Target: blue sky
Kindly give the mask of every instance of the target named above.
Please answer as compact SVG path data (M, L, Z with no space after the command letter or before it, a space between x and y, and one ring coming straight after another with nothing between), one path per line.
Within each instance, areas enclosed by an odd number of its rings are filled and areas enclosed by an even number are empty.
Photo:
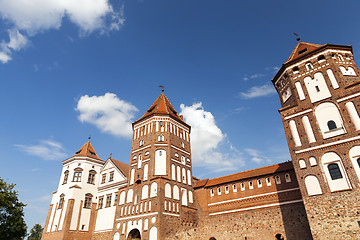
M321 44L328 43L353 45L355 61L360 59L359 1L319 1L202 1L172 0L154 1L32 0L0 0L0 83L1 128L0 141L1 160L0 176L10 182L15 183L21 200L28 205L25 210L28 227L45 222L52 192L56 190L61 170L61 161L71 156L86 142L90 134L92 143L100 157L105 159L112 153L115 159L128 163L130 154L129 124L139 118L160 94L159 84L164 85L166 94L177 111L183 113L186 121L193 127L193 174L200 178L215 177L286 161L290 159L280 116L277 111L280 107L278 97L271 85L271 80L282 63L286 61L296 44L294 32L298 33L303 41Z

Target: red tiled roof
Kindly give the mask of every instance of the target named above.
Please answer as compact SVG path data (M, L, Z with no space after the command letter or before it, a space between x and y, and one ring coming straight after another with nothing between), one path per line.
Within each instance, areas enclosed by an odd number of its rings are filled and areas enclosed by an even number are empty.
M90 142L91 141L87 141L73 156L74 157L79 156L83 156L97 159L101 160L103 160L99 158L95 150Z
M204 187L209 187L221 184L240 180L245 179L252 178L284 171L291 170L293 169L293 165L291 161L287 162L264 167L256 169L250 170L221 177L212 179L209 179L205 185L202 186ZM195 188L200 187L202 187L197 184L196 184ZM197 183L203 181L208 179L203 179L205 180L201 180Z
M296 46L292 53L291 54L289 58L285 63L292 61L300 57L316 50L324 46L325 45L321 45L309 43L303 42L299 42Z
M110 158L110 159L119 170L124 174L126 178L128 178L129 172L129 168L130 168L128 164L124 163L114 159Z
M145 113L141 118L136 121L135 122L135 123L150 116L154 114L165 115L169 115L174 118L183 122L182 117L180 117L173 107L168 99L163 92L160 95Z
M194 187L195 188L197 188L204 187L209 179L207 178L208 179L204 179L197 181Z

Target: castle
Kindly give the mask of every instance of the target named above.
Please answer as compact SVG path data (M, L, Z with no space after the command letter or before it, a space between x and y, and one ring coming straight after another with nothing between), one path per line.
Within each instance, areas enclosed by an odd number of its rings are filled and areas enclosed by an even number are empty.
M299 42L272 81L279 95L282 106L280 110L292 161L212 179L198 179L193 177L190 138L191 127L184 122L163 93L159 96L142 117L133 123L133 137L129 165L111 158L105 161L99 158L89 140L71 157L63 161L63 167L58 188L53 194L44 229L42 239L78 239L108 240L141 239L152 240L175 239L243 239L247 240L256 239L358 239L360 235L360 116L360 72L354 61L351 46L327 44L321 45Z

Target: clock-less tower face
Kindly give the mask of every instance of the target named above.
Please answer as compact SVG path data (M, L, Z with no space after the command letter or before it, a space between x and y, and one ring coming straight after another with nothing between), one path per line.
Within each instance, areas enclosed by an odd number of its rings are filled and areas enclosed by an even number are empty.
M190 126L186 124L176 111L163 92L161 94L150 107L141 118L133 123L133 135L130 160L130 169L129 180L127 189L120 190L120 204L117 219L119 220L114 224L126 225L127 233L133 229L138 229L142 237L150 239L162 239L166 238L166 231L169 232L169 221L173 227L180 223L185 215L187 219L191 219L193 215L181 214L188 208L194 206L194 191L192 187L192 164L190 142ZM129 224L129 218L133 219Z
M360 206L353 206L353 202L359 202L360 172L360 119L359 115L360 105L360 85L359 70L353 58L352 47L328 44L321 45L299 42L288 60L283 65L272 81L279 95L282 108L279 111L281 115L290 152L307 213L312 233L315 239L322 239L332 234L352 238L358 234L360 229L357 223L360 219L360 215L355 213L360 210ZM352 209L344 215L344 208ZM324 222L322 218L329 218Z

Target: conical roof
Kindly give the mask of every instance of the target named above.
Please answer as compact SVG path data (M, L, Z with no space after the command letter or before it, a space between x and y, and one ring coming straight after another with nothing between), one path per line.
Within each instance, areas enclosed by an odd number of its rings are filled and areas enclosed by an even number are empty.
M101 160L98 156L95 150L90 142L91 141L87 141L73 156L74 157L81 156L93 158Z
M298 43L295 48L291 54L289 58L285 63L285 64L296 59L314 51L324 46L325 45L321 45L304 42L298 42Z
M182 117L178 115L178 114L173 107L168 99L163 92L160 95L154 102L141 118L136 121L135 123L150 116L155 114L162 115L169 115L177 120L183 121Z

